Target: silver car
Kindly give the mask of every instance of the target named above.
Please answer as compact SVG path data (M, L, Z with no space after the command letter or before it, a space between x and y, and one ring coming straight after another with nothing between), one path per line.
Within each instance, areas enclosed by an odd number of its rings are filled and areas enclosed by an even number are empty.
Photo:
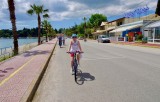
M99 35L97 41L101 43L110 43L110 39L105 35Z

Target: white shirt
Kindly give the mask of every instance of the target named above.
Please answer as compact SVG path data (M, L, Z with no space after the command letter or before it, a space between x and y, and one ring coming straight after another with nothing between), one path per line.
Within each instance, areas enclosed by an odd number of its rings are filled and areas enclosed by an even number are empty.
M80 42L76 41L77 42L72 41L71 43L71 47L70 52L73 52L80 51L79 44L78 43Z

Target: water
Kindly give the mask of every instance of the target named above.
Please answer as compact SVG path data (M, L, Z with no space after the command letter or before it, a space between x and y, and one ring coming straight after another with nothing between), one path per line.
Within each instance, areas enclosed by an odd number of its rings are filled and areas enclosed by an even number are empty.
M12 46L13 48L13 39L0 39L0 48L9 47L11 47ZM19 46L20 46L30 43L34 43L38 41L37 38L30 38L32 39L27 38L25 39L18 39Z

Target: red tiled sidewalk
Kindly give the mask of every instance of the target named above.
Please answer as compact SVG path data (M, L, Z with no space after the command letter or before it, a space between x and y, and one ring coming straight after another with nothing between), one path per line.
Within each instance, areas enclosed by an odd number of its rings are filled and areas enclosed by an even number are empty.
M23 54L17 56L8 60L3 63L0 64L0 102L22 102L25 100L21 97L25 97L27 90L32 90L30 89L33 83L35 83L36 78L39 76L43 69L55 45L56 41L54 38L54 40L36 47L30 50Z
M111 42L115 44L128 45L139 46L143 47L156 48L160 48L160 44L154 44L146 43L142 43L128 42Z

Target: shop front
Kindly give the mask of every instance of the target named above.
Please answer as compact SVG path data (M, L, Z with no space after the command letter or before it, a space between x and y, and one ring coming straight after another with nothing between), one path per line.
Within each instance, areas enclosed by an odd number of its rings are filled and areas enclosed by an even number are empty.
M118 38L118 41L127 41L131 42L135 40L135 37L143 33L141 31L142 24L136 24L134 25L127 25L121 26L114 30L109 33L114 34L116 35L114 36ZM125 40L122 40L123 39Z
M144 36L148 38L148 43L155 43L160 44L160 21L156 21L158 22L155 22L145 27L144 32Z

